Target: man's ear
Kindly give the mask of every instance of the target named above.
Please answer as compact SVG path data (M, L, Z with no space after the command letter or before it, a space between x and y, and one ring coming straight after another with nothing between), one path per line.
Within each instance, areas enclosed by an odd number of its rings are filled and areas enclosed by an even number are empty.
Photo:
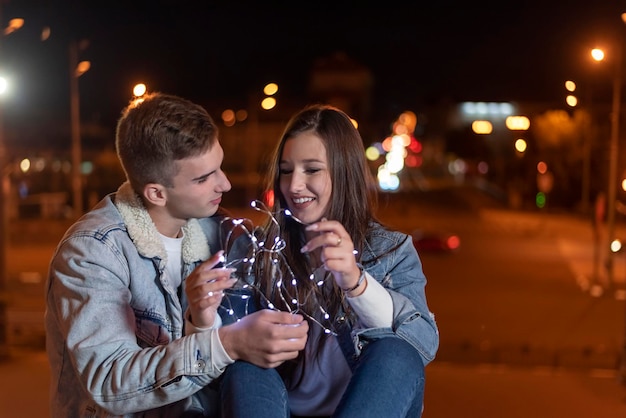
M157 206L165 206L167 199L167 192L165 187L160 184L156 183L150 183L144 186L143 193L143 197L149 204Z

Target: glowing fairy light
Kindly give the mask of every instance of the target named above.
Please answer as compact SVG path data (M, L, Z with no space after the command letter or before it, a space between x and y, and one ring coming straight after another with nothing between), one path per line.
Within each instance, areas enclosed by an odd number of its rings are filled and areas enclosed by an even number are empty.
M255 261L261 253L270 253L272 257L270 273L274 275L276 292L288 312L302 314L310 321L320 325L326 334L335 333L318 321L317 317L325 321L329 320L330 316L322 306L318 307L320 311L320 315L304 312L300 307L305 305L297 298L299 281L293 272L282 252L286 246L285 240L280 237L280 233L274 238L271 247L266 246L268 232L261 227L254 227L252 221L243 218L235 219L226 216L222 221L222 231L226 232L222 239L222 246L224 253L220 260L224 267L237 267L237 282L232 288L224 290L224 296L220 309L230 320L237 321L252 311L255 307L252 303L256 294L262 306L271 309L276 309L275 305L254 285L253 269ZM243 234L249 241L249 254L242 258L230 258L230 248L238 248L238 238ZM272 223L280 229L280 225L275 216L260 200L251 201L251 207L267 215ZM287 208L280 212L285 216L303 225L307 225L291 213ZM313 281L321 271L325 270L322 264L308 277ZM317 286L322 288L328 275L324 273L324 277L316 282ZM289 277L283 277L285 269Z
M283 209L282 211L285 215L299 223L303 225L309 225L298 218L294 215L292 213L289 209Z

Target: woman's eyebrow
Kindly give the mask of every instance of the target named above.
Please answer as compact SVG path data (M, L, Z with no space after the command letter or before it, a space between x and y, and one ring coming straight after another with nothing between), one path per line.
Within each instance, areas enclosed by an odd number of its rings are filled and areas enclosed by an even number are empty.
M324 163L324 161L319 159L313 158L309 158L311 159L305 159L301 161L304 163ZM281 164L289 164L289 162L284 160L282 160L278 163Z

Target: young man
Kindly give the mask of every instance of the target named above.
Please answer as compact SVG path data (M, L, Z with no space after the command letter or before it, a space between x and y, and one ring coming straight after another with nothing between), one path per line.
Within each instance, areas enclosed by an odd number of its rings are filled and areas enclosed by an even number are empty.
M212 382L235 360L245 360L262 367L273 367L295 357L305 344L308 327L302 316L264 309L224 327L217 313L223 290L232 286L231 269L219 268L220 248L219 220L215 216L224 193L232 188L222 168L223 152L218 140L218 129L204 108L178 97L156 93L131 104L123 111L116 131L116 147L127 181L74 224L63 237L52 259L46 287L46 311L47 351L51 369L50 416L217 416L219 407Z

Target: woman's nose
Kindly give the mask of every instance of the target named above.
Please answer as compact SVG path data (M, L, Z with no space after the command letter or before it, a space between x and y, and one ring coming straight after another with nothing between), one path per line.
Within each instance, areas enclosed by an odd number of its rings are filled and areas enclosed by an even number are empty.
M296 174L291 175L290 188L290 192L294 193L299 192L305 189L305 183L302 178L302 177Z

